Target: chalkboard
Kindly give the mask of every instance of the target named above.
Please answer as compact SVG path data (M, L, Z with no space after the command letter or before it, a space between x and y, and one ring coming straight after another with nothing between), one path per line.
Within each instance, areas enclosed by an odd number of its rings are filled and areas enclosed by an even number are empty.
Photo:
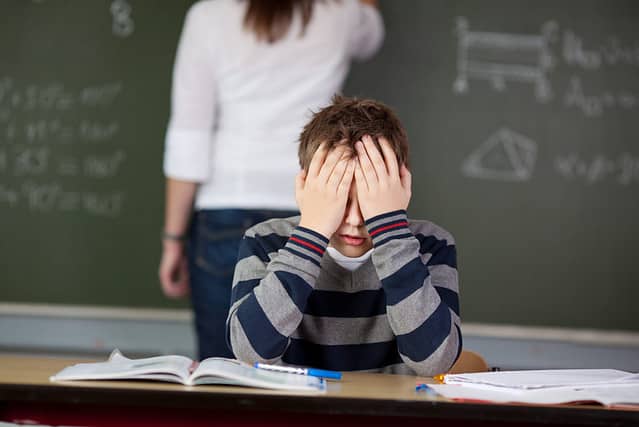
M82 304L113 306L174 306L161 295L157 277L163 209L162 153L169 108L172 65L184 15L192 1L132 0L95 1L73 0L2 0L3 12L0 21L0 215L0 257L2 261L0 300L12 302Z
M352 69L344 93L380 99L395 108L409 131L414 186L410 216L432 219L452 232L457 239L463 321L470 322L639 330L635 306L639 290L639 149L639 5L634 1L579 0L530 2L501 0L410 1L381 1L387 32L384 48L375 58ZM0 301L138 307L183 307L162 297L156 277L163 206L162 151L168 113L172 62L184 14L193 1L127 0L97 1L65 0L3 0L5 12L0 19L0 253L2 264Z
M388 30L383 51L368 64L354 68L347 87L349 93L378 98L395 107L407 127L410 141L414 182L411 216L429 218L454 233L458 246L462 319L466 321L611 329L639 330L637 303L639 299L639 67L639 3L632 1L458 1L381 2Z

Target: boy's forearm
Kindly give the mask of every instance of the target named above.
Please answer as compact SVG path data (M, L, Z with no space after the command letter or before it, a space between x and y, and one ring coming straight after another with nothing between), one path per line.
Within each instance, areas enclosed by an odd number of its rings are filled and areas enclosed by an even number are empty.
M397 338L399 352L405 362L420 375L428 375L440 373L448 369L456 359L461 342L458 326L459 318L456 268L450 266L436 264L446 259L445 251L451 251L454 258L454 246L448 245L443 241L433 245L438 250L434 253L428 253L426 248L408 227L405 212L397 211L392 213L381 215L367 222L375 247L373 261L375 265L387 298L387 314L391 327ZM431 275L431 269L436 273ZM433 235L427 238L434 239Z
M229 317L229 338L232 349L236 357L249 363L260 362L272 362L280 359L288 346L290 337L300 324L307 301L319 275L319 262L328 242L321 239L309 230L298 227L285 245L269 263L265 262L256 254L263 251L257 249L251 250L257 243L257 239L245 236L240 253L247 255L238 261L234 281L231 306Z

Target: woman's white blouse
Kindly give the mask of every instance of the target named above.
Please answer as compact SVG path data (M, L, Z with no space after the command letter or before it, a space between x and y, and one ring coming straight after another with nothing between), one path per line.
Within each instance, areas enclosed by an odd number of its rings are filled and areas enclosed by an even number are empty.
M253 208L296 209L294 194L294 178L299 169L297 154L298 137L311 112L329 103L331 97L341 89L352 59L366 59L377 51L384 37L382 17L377 10L356 0L327 1L315 3L311 21L301 37L301 16L296 15L286 37L273 44L258 41L254 34L242 25L247 2L235 0L206 0L194 4L187 14L177 52L173 73L172 108L165 143L164 172L167 177L200 183L195 203L197 209L226 208Z

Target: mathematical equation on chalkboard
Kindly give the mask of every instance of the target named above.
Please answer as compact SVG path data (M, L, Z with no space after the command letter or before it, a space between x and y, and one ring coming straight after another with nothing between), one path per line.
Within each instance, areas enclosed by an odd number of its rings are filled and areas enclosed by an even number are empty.
M466 17L457 17L455 24L457 43L456 76L452 85L452 92L463 97L471 92L473 81L486 81L496 92L506 92L509 84L527 84L531 86L531 99L543 105L558 101L563 108L577 111L587 119L602 120L607 112L639 110L639 40L625 41L613 34L602 42L587 47L582 37L569 28L561 32L558 23L549 21L542 24L538 34L510 33L472 30ZM465 158L461 167L462 174L471 178L516 182L528 181L533 177L539 150L537 142L531 137L503 125L483 141ZM554 159L553 169L561 177L588 183L609 182L626 185L639 183L639 156L630 152L622 152L617 155L594 154L589 157L570 152ZM636 77L632 88L605 88L598 90L589 89L586 82L592 74L612 67L629 69ZM561 66L573 70L564 88L553 86L552 73Z
M549 75L562 64L584 70L594 71L607 67L636 67L639 71L639 40L625 43L616 36L611 36L604 42L590 48L585 46L582 38L569 28L560 35L559 25L551 20L542 25L539 34L529 34L471 31L468 19L459 16L456 23L457 45L457 75L453 85L453 91L458 94L466 93L470 90L471 80L486 80L496 91L505 91L509 82L523 82L533 85L534 99L541 103L549 102L556 97ZM580 75L574 74L569 80L569 84L563 95L563 106L570 108L576 108L589 118L603 115L609 109L632 109L639 108L639 93L627 89L613 90L604 90L598 93L588 93ZM560 54L555 53L554 46L559 44Z
M462 174L471 178L500 181L515 182L522 182L532 179L538 155L538 144L533 140L504 126L498 130L481 143L475 150L466 157L461 167ZM624 152L614 156L599 154L588 156L571 153L557 156L554 160L553 169L558 176L567 180L592 184L608 182L624 186L639 183L639 157L629 152Z
M80 211L99 216L116 217L122 212L125 195L123 190L115 189L110 191L75 188L76 178L82 178L83 186L101 182L108 187L120 173L127 157L125 149L114 144L122 128L117 118L113 118L109 108L116 102L123 90L122 81L107 82L72 90L57 82L41 85L25 83L7 76L0 77L0 177L5 177L0 182L0 209L25 207L32 212L76 212Z

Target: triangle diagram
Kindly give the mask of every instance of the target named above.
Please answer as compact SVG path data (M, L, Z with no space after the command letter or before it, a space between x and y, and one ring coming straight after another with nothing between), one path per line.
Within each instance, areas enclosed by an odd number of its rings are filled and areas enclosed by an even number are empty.
M491 136L466 158L461 168L464 175L469 177L483 179L507 181L525 181L531 178L536 161L537 147L536 142L507 128L501 128Z

